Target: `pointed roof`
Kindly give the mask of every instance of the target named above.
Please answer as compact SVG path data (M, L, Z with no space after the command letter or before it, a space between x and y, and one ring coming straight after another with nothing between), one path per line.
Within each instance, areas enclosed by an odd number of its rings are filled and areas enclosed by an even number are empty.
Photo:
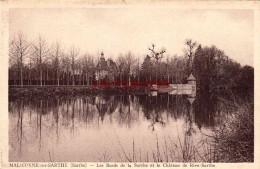
M195 81L196 80L194 76L191 74L193 73L191 73L187 80L190 81Z
M103 70L108 70L108 67L106 59L105 61L103 50L101 53L101 56L97 66L98 66L98 69Z

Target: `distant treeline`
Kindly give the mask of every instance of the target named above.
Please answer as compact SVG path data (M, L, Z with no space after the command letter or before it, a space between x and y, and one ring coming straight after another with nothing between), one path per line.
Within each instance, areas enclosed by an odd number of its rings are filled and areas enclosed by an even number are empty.
M151 81L167 81L170 83L185 83L188 76L193 73L197 81L198 87L202 89L221 88L232 88L241 87L249 88L253 87L254 81L254 68L250 66L242 66L238 63L230 59L225 53L214 46L210 47L204 47L191 40L185 40L185 52L183 56L165 56L166 49L156 50L154 44L148 49L148 53L141 62L139 57L133 55L130 51L125 54L121 54L114 60L108 57L104 64L99 55L94 56L89 54L79 55L79 49L72 47L67 51L58 43L49 46L46 41L40 36L33 42L29 42L23 34L20 33L11 39L9 46L10 51L9 72L9 85L18 85L22 86L27 85L88 85L97 84L102 80L113 80L122 81L140 81L144 82Z

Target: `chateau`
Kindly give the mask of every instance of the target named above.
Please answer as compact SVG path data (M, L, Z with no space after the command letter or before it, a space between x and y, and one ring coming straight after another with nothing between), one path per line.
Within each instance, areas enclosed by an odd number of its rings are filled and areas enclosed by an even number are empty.
M101 55L101 56L97 66L97 71L96 76L97 80L115 80L113 75L112 73L117 71L117 67L115 62L110 59L108 59L107 62L104 56L104 52L102 50Z

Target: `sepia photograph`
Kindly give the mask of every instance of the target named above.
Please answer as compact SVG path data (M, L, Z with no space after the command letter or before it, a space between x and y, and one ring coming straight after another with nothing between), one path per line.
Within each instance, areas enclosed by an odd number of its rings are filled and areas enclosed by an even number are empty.
M191 9L151 8L112 8L97 7L93 8L10 8L8 12L9 35L8 92L8 162L143 162L168 163L172 162L189 163L197 162L210 163L254 163L254 13L253 9Z

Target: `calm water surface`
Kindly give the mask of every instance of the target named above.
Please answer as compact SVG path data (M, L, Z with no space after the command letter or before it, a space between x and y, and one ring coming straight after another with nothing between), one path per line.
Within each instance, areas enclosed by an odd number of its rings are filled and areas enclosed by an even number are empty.
M111 161L115 162L126 161L155 161L159 159L162 161L183 161L183 150L189 151L187 145L191 144L196 146L200 145L206 134L210 134L212 130L223 120L230 111L224 103L218 100L216 96L204 95L192 95L185 93L172 93L162 94L152 93L140 95L112 95L102 94L95 96L76 96L37 98L22 98L9 100L9 161L16 161L87 161L91 162L98 161ZM205 151L201 147L198 151Z

